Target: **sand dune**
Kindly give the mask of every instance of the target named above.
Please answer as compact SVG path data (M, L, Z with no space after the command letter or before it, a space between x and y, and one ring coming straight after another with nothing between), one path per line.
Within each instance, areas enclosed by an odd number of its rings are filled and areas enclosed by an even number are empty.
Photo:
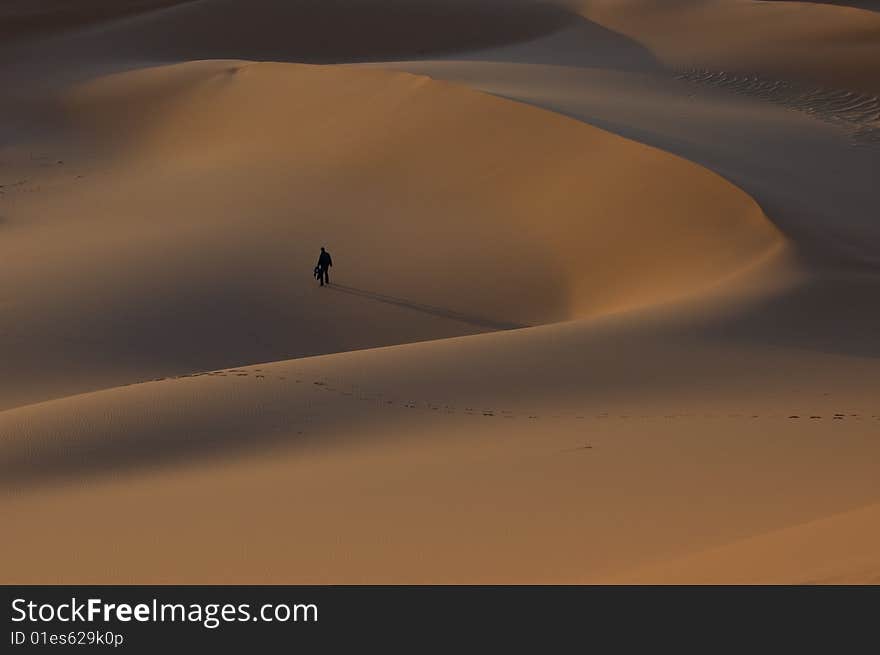
M18 40L0 45L0 80L10 92L0 108L0 251L7 271L0 289L0 516L16 535L0 544L4 582L369 583L418 582L877 582L876 525L880 361L875 183L878 19L871 11L801 2L584 0L543 3L508 0L196 1L165 8L135 3L27 4L27 21L10 22ZM309 274L320 244L334 253L333 287L318 290ZM319 66L249 61L368 63Z
M19 567L8 576L17 581L131 580L357 582L591 582L624 575L634 567L718 547L789 524L817 520L876 499L874 459L880 411L869 388L877 367L858 368L850 358L829 355L804 361L800 350L704 342L689 335L695 309L678 308L667 316L629 315L601 320L587 330L577 323L254 366L100 392L0 413L0 429L17 437L4 445L5 514L24 538L3 542L4 561L40 560L40 568ZM76 548L51 557L48 516L55 531L75 519L82 528L69 537ZM776 580L799 580L797 570L784 569Z
M779 235L748 196L698 166L555 115L406 74L232 62L206 62L122 74L97 80L61 96L55 111L30 128L44 140L16 144L5 157L24 183L7 194L14 203L4 255L13 272L4 295L21 308L6 315L10 332L21 336L7 342L7 361L32 362L48 353L45 367L7 385L6 406L123 382L232 365L481 331L485 324L531 325L607 312L697 292L749 265L781 241ZM317 243L331 242L339 259L339 281L373 295L335 294L332 313L308 275ZM45 154L49 166L26 169L33 149ZM48 271L58 271L52 290L39 290ZM36 242L45 243L38 271L32 266ZM68 375L49 365L63 351ZM445 317L415 309L427 305L447 309ZM380 296L405 300L395 307Z
M877 372L877 364L851 354L815 353L804 357L805 344L761 343L724 314L744 315L756 302L748 289L736 312L727 303L713 308L702 299L594 320L587 326L577 322L500 333L277 362L196 374L39 403L3 412L4 479L51 480L57 472L111 472L117 459L129 466L205 453L222 453L226 448L258 450L263 439L298 440L285 426L316 413L323 428L345 433L354 400L370 400L379 410L417 405L420 409L435 407L526 419L536 414L545 419L560 414L595 419L614 410L634 418L738 418L759 428L770 419L795 426L817 420L853 424L867 434L879 428L880 410L870 384ZM756 279L779 272L780 262L771 260L748 275ZM770 323L784 321L784 312L761 310L761 318ZM721 320L727 333L722 341L712 328ZM463 376L463 366L480 370L479 376ZM314 392L335 392L316 402ZM692 389L694 379L701 380L702 390ZM755 376L765 384L755 388Z
M568 115L679 155L716 171L748 192L796 247L802 262L816 275L827 276L829 269L861 267L870 279L878 261L880 236L874 216L878 198L872 178L880 153L868 138L855 140L854 125L789 110L787 106L713 86L680 81L670 73L587 69L501 62L467 61L434 61L381 64L461 83ZM862 305L853 300L851 311ZM552 40L545 47L556 47Z
M646 46L667 65L678 68L762 74L771 78L816 83L829 88L848 88L871 94L880 92L880 17L873 12L847 6L835 6L810 2L731 0L719 2L712 0L686 0L659 3L646 0L563 0L565 4L607 28L620 32Z

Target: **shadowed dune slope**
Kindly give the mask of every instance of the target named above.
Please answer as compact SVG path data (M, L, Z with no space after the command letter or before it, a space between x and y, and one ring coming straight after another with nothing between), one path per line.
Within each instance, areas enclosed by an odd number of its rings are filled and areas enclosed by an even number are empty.
M58 43L79 57L165 61L210 58L266 59L317 63L420 56L427 53L450 52L515 42L540 36L580 19L577 14L552 3L527 0L323 0L195 0L161 11L155 11L77 31ZM63 20L64 14L46 14L45 20L57 23Z
M12 114L38 136L0 150L10 182L1 250L10 274L3 283L6 360L23 372L3 385L6 405L162 375L479 331L496 324L534 325L660 302L699 291L748 265L781 242L777 232L749 197L706 169L560 116L414 75L373 70L230 62L202 62L109 76L64 93L50 111ZM320 295L307 264L325 243L337 259L334 280L367 293Z
M5 0L0 8L0 35L6 39L19 39L41 34L62 31L97 23L122 16L135 14L192 0Z

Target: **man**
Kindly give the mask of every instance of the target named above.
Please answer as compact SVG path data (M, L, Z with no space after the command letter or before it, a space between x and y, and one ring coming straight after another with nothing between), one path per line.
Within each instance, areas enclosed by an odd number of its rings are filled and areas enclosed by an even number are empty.
M329 253L322 246L316 268L317 276L320 281L320 286L324 286L325 283L329 285L329 268L332 267L332 259Z

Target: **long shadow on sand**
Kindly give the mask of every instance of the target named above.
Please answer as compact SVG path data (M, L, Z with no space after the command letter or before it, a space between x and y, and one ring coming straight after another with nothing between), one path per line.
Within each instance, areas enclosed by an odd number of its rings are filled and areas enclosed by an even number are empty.
M425 304L376 292L334 283L327 288L335 291L376 301L431 315L465 323L490 330L509 330L527 327L527 325L505 322L483 317L457 312L453 310Z
M799 287L756 304L747 311L735 317L717 319L707 334L727 342L738 341L776 345L783 348L799 348L809 351L843 355L860 358L880 359L880 344L876 338L880 331L880 305L875 301L880 295L880 275L860 272L809 280Z
M120 477L128 473L144 473L201 463L217 462L263 454L276 449L290 449L308 444L310 439L306 425L289 425L287 430L271 429L271 418L278 410L270 411L268 420L262 408L252 413L250 422L242 415L229 415L223 425L213 425L202 417L192 418L180 432L162 424L165 418L152 423L146 418L128 424L112 439L98 429L93 437L70 443L63 449L27 450L7 446L9 452L0 451L0 493L56 484L79 484L84 478Z

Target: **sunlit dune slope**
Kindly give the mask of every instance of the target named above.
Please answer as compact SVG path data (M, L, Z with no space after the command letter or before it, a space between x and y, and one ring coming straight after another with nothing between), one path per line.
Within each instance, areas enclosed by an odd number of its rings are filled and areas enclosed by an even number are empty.
M880 505L869 506L735 542L731 544L645 567L613 579L614 583L649 584L879 584L880 578Z
M674 68L697 68L748 73L761 73L772 77L810 82L833 88L849 88L873 94L880 93L880 14L849 6L818 3L742 0L678 0L667 2L648 0L558 0L560 4L578 11L587 18L628 36L648 47L659 58Z
M679 297L706 288L754 261L779 243L780 236L748 195L696 165L550 113L417 76L371 70L230 62L202 62L110 76L63 93L50 110L39 100L13 114L19 141L0 151L10 182L1 251L9 273L3 281L6 360L24 374L3 385L7 405L152 376L581 317ZM352 289L319 294L309 266L322 244L336 257L333 280Z

